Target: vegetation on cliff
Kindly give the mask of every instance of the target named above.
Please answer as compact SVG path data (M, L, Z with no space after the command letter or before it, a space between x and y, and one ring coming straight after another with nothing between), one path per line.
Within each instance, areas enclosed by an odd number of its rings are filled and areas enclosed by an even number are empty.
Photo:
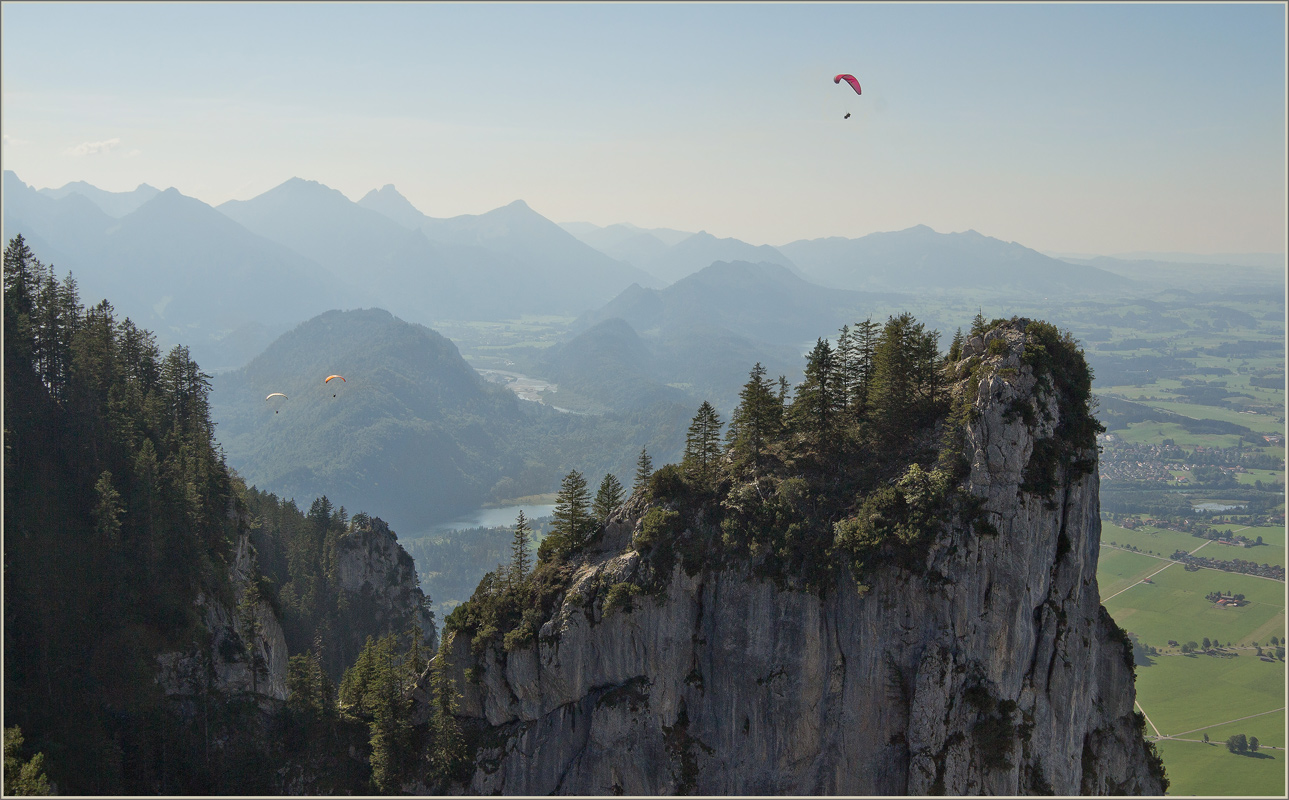
M723 436L719 412L704 402L692 421L682 462L637 475L635 493L648 507L631 542L646 564L634 584L605 587L613 596L606 609L631 607L631 594L663 588L677 562L690 574L706 568L739 567L783 585L815 591L829 591L841 569L850 569L860 581L868 571L888 567L919 571L927 542L955 517L967 521L975 535L996 535L994 528L979 512L980 501L961 485L969 471L963 435L974 416L980 382L989 376L1015 381L1023 365L1034 375L1036 397L1017 401L1010 411L1037 433L1022 489L1046 500L1060 480L1077 477L1093 469L1098 422L1091 416L1091 372L1075 339L1046 323L1019 319L976 320L967 336L958 331L947 354L937 352L938 333L903 313L880 324L867 320L842 328L835 344L820 338L806 359L803 380L792 390L784 376L773 382L759 363L753 367ZM529 642L553 608L583 552L604 531L598 514L585 527L585 487L567 479L560 497L565 516L541 548L535 571L525 580L514 580L503 567L480 582L473 598L447 619L448 628L470 633L477 653L491 641L505 642L505 651ZM1050 437L1037 432L1047 397L1053 397L1059 418Z

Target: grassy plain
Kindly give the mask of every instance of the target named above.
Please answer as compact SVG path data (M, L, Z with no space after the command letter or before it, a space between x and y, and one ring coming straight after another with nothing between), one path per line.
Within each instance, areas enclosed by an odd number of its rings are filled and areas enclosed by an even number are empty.
M1167 557L1179 549L1190 552L1204 544L1204 540L1183 532L1145 526L1134 530L1129 530L1103 520L1101 539L1103 543L1115 542L1119 545L1132 545L1144 552L1152 551L1157 554Z
M1189 432L1179 423L1147 422L1128 423L1127 428L1115 432L1128 444L1161 444L1164 439L1171 439L1179 446L1190 449L1200 446L1208 448L1229 448L1237 446L1242 437L1232 434L1198 434Z
M1196 742L1163 740L1156 743L1165 765L1166 772L1171 782L1168 795L1275 797L1285 797L1285 751L1270 751L1252 756L1231 754L1225 746Z
M1267 640L1273 635L1284 637L1285 619L1284 583L1211 569L1188 572L1179 564L1174 564L1151 576L1152 583L1131 585L1121 593L1107 592L1108 583L1098 574L1105 606L1121 627L1135 634L1145 643L1161 648L1168 641L1200 641L1206 636L1238 644ZM1238 608L1218 608L1204 598L1214 590L1245 594L1249 604ZM1151 557L1128 553L1144 560ZM1108 575L1111 581L1124 577Z
M1261 481L1265 484L1278 483L1282 485L1282 492L1285 479L1285 471L1249 469L1244 473L1237 473L1235 476L1238 483L1242 485L1254 485L1256 481Z
M1282 527L1253 527L1235 526L1231 530L1237 530L1239 535L1256 540L1256 536L1261 536L1266 544L1286 547L1286 529Z
M1169 563L1149 556L1103 546L1100 551L1097 578L1102 598L1109 598L1132 586Z
M1285 566L1285 547L1276 545L1267 545L1245 548L1219 545L1215 545L1204 548L1202 555L1224 561L1240 560L1263 564ZM1243 531L1238 535L1247 535L1247 531Z
M1224 741L1232 735L1243 733L1247 736L1258 737L1260 746L1284 748L1286 739L1286 711L1282 709L1273 712L1209 727L1184 734L1184 738L1201 738L1206 733L1212 741Z
M1260 660L1252 650L1238 650L1239 655L1232 657L1201 655L1163 655L1155 657L1151 666L1137 666L1137 701L1156 728L1166 737L1196 730L1195 738L1200 738L1203 729L1265 712L1284 709L1285 662L1270 663ZM1250 727L1243 732L1262 736ZM1264 723L1258 723L1259 728L1267 729Z
M1197 420L1206 419L1228 422L1246 427L1254 431L1266 434L1281 433L1284 427L1277 419L1265 414L1247 414L1231 408L1200 405L1175 401L1149 400L1139 400L1143 404Z

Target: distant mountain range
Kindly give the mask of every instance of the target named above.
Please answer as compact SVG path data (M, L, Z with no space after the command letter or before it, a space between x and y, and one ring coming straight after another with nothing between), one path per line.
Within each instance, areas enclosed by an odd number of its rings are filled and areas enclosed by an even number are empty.
M132 192L110 192L99 189L84 181L74 181L56 189L49 188L39 189L40 193L56 200L74 194L79 194L89 199L105 213L112 217L119 218L129 214L161 192L148 184L141 184Z
M519 201L485 214L442 219L425 218L389 185L356 203L320 183L295 178L251 200L226 202L216 209L171 189L161 192L144 185L131 192L112 194L78 181L56 190L35 190L7 170L4 174L4 226L6 239L21 232L41 259L75 275L85 297L111 297L119 314L155 331L162 345L184 343L206 370L216 371L242 365L290 326L328 309L381 306L415 322L516 318L525 313L574 316L608 301L632 284L662 285L655 277L587 246Z
M1133 291L1166 282L1186 267L1135 261L1058 259L975 232L940 234L925 226L851 239L836 237L760 246L699 231L551 222L520 200L483 214L441 218L426 217L389 184L355 201L317 182L294 178L250 200L225 202L216 209L171 189L160 191L144 183L131 192L108 193L82 181L36 191L8 170L4 174L5 238L22 232L40 258L74 274L85 298L112 297L118 313L156 332L162 345L183 343L209 372L241 366L292 325L331 308L382 307L412 322L515 319L526 313L582 316L578 330L618 315L645 337L691 324L694 312L709 312L703 323L752 340L781 344L814 337L861 316L854 298L837 291L976 293L1045 297ZM757 306L752 297L763 290L751 272L695 277L716 263L778 265L775 304ZM1210 279L1215 270L1199 265L1196 280ZM744 299L722 306L722 292ZM677 286L668 296L649 294Z
M1094 267L1068 264L1013 242L1006 242L974 232L941 234L922 224L902 231L875 233L855 240L838 237L791 242L778 248L795 261L808 278L823 285L855 290L936 292L969 290L1004 291L1026 295L1061 293L1086 294L1121 291L1133 287L1133 281Z
M754 364L760 361L772 377L783 374L795 385L804 366L803 354L819 338L835 337L840 327L874 315L874 310L911 299L905 295L865 293L825 288L805 281L778 263L717 262L663 289L646 289L635 284L605 306L582 315L574 323L575 338L549 349L539 366L550 380L613 408L632 408L686 396L692 404L707 399L728 415L737 404L737 394Z
M902 231L876 233L856 239L837 237L796 241L775 247L764 245L757 247L735 239L719 239L703 231L682 237L672 236L666 242L656 232L622 224L599 228L588 223L566 223L564 227L588 244L672 282L719 260L777 263L810 282L837 289L891 292L937 292L971 290L1047 295L1053 292L1091 293L1121 291L1132 287L1132 281L1112 272L1081 264L1076 266L1011 242L1006 242L974 232L941 234L922 224Z
M242 226L205 204L171 189L156 194L119 219L110 216L89 197L76 191L56 199L29 188L8 171L4 173L4 237L22 233L40 260L53 264L60 275L71 272L87 305L109 297L119 318L130 317L136 324L154 331L162 347L184 344L207 372L245 363L275 337L309 315L353 301L361 293L309 259Z

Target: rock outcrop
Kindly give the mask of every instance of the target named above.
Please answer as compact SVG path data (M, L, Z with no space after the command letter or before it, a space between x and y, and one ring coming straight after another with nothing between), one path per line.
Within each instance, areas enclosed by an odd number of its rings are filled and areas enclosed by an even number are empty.
M234 596L223 601L208 591L199 592L196 602L210 640L194 642L191 651L165 653L158 656L159 671L157 679L166 695L197 695L207 690L226 695L250 693L281 701L287 698L286 680L288 657L287 643L281 624L268 601L262 598L258 602L243 604L254 570L254 552L244 528L236 543L229 577ZM252 658L260 667L253 674Z
M406 632L413 626L420 629L425 645L432 645L436 635L432 612L428 609L423 591L420 587L413 558L397 543L397 536L382 519L356 513L348 531L338 541L335 567L346 608L344 630L334 632L339 641L335 643L345 655L342 663L353 664L367 637Z
M1086 452L1090 471L1055 463L1051 492L1033 490L1031 458L1044 458L1063 411L1054 391L1023 360L1024 322L998 328L966 348L978 387L965 439L971 470L962 485L979 500L973 520L954 514L936 531L919 571L879 566L824 593L787 590L735 568L688 574L678 565L657 597L637 596L627 608L605 604L602 588L632 580L643 560L631 546L647 507L639 494L614 514L534 645L506 653L496 645L476 657L466 637L458 637L452 657L463 716L484 730L467 791L488 794L848 794L1162 794L1160 774L1135 714L1131 654L1126 638L1100 605L1096 574L1100 532L1096 452Z

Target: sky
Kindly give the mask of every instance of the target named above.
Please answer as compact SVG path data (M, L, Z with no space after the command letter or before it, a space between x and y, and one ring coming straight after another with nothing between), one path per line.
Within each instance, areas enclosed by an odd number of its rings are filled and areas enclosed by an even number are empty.
M354 200L389 183L432 218L479 214L520 199L552 221L665 227L772 245L830 236L855 237L925 224L942 233L970 230L1051 253L1110 254L1143 251L1205 253L1286 252L1286 4L656 3L106 3L4 2L0 9L0 161L28 185L54 188L79 179L109 191L171 187L211 205L254 197L293 177L319 181ZM864 93L833 83L836 73L854 74Z

